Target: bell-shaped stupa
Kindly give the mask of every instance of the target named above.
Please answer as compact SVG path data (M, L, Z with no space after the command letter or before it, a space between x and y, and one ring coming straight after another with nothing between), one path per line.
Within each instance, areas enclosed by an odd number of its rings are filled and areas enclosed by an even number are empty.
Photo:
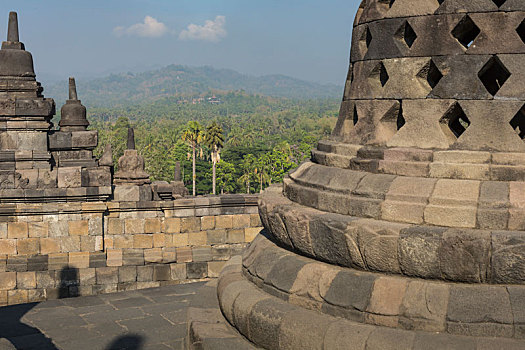
M243 335L257 345L269 349L513 349L525 347L525 117L525 0L364 0L354 23L350 64L339 119L331 138L319 143L310 160L285 178L284 189L272 187L262 195L258 208L267 233L257 237L243 257L242 263L225 269L219 282L218 294L223 314Z

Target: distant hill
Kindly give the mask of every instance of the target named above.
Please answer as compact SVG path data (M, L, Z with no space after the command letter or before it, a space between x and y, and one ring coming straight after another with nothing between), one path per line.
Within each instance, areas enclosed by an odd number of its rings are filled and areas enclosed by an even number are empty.
M191 67L179 65L171 65L161 69L137 73L112 74L106 77L87 81L81 80L77 81L79 96L86 106L111 107L150 103L164 97L181 96L194 96L215 90L226 91L234 91L243 90L250 94L255 94L296 99L335 98L339 99L342 94L342 87L332 84L320 84L301 80L282 75L269 75L258 77L242 74L230 69L217 69L208 66L200 67ZM44 96L55 98L58 108L67 99L67 81L62 83L56 83L45 87Z

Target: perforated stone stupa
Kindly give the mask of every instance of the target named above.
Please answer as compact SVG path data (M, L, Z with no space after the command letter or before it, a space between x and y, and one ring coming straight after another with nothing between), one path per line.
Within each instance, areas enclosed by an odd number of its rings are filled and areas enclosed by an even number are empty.
M339 119L330 139L320 142L311 159L289 175L282 188L272 187L261 197L258 208L267 233L256 238L238 265L233 264L224 270L217 289L222 311L230 323L256 345L269 349L517 349L525 347L525 124L525 2L521 0L364 0L361 5L354 24L350 64Z

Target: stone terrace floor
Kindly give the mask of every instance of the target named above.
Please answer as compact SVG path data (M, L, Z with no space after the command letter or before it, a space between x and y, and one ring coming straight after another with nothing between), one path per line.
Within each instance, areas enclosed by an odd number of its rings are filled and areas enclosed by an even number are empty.
M110 350L123 349L137 350L154 349L184 349L184 339L187 329L186 323L187 309L195 294L203 282L188 284L167 286L156 288L92 296L56 300L4 307L0 308L0 350L9 349L37 349L41 350L54 349L89 350L106 349Z

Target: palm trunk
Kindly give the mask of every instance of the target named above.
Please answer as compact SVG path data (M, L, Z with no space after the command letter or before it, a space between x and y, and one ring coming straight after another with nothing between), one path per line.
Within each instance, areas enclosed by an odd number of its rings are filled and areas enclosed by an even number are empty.
M247 194L251 193L250 192L250 181L247 181Z
M261 170L260 177L260 193L263 193L263 174Z
M193 154L192 165L192 174L193 186L192 190L193 196L196 196L196 154L196 147L195 143L192 143L192 150Z
M211 163L213 163L212 180L212 185L213 195L217 194L216 193L216 162L215 160Z

